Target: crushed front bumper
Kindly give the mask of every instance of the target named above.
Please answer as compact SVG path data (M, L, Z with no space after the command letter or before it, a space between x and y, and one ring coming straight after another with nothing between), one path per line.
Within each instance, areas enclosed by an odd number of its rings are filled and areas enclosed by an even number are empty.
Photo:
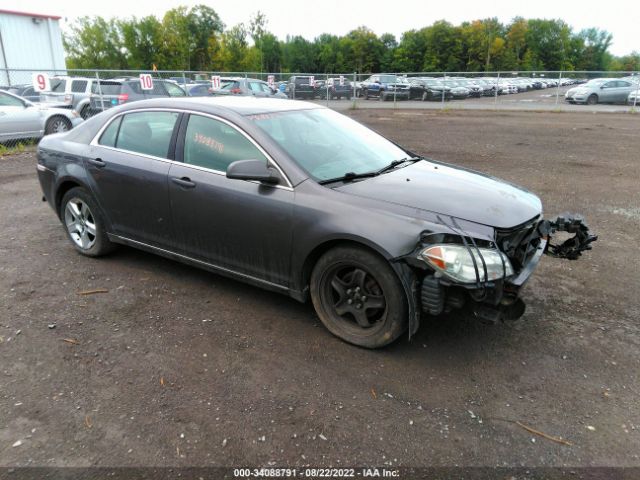
M457 309L463 309L479 320L489 323L520 318L525 310L525 305L519 296L519 292L534 272L544 254L554 257L574 260L580 257L583 252L592 248L592 243L597 240L597 236L593 235L582 217L571 215L562 215L553 220L536 218L516 228L504 231L496 230L494 242L490 246L498 249L506 254L515 269L514 275L496 280L464 284L456 282L431 267L418 257L420 252L433 244L433 233L424 235L415 250L410 254L401 258L413 270L413 285L412 290L418 316L420 312L430 315L437 315ZM459 232L461 241L472 250L481 240L474 241L463 232ZM559 232L566 232L574 235L561 243L553 243L553 235ZM416 332L419 318L412 319L410 332ZM480 271L476 278L488 278Z

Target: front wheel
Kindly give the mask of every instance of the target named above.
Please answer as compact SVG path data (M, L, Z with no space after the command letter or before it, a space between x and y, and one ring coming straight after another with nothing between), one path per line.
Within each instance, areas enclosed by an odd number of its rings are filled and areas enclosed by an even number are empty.
M406 330L408 322L408 308L404 290L398 278L388 262L373 252L358 247L337 247L324 254L317 263L312 273L310 287L313 304L321 321L330 332L345 341L366 348L377 348L382 347L394 341Z
M112 251L116 246L109 241L105 230L103 217L95 201L89 192L81 187L76 187L69 190L62 198L60 210L60 217L64 225L68 237L78 252L86 256L95 257L104 255Z
M588 98L586 103L589 105L594 105L598 103L598 98L596 94L591 94Z

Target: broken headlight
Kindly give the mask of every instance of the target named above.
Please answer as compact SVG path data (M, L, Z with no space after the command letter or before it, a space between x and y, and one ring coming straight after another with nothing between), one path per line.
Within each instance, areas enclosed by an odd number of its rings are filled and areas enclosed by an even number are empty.
M450 245L435 245L426 248L419 253L419 258L453 280L462 283L472 283L496 280L513 275L513 268L507 256L495 249L470 247L459 245Z

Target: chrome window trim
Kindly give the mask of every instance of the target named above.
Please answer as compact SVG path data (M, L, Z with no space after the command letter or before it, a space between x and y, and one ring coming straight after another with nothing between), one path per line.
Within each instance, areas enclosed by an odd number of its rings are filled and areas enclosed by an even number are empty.
M172 108L150 107L152 108L144 108L128 110L115 115L104 125L100 129L88 145L131 154L138 156L179 165L216 174L221 175L226 177L226 172L189 164L169 159L127 150L123 149L99 144L99 139L110 124L118 118L129 113L154 112L170 112L183 113L204 116L224 123L237 131L246 138L266 157L268 162L276 168L282 177L286 181L287 185L270 185L270 187L293 191L293 186L288 177L274 159L247 133L242 129L233 123L223 118L216 115L197 111ZM261 182L250 182L259 184Z
M251 275L239 272L235 270L217 265L201 260L169 250L142 242L130 239L130 238L114 234L108 234L110 237L118 239L123 242L142 246L151 249L173 255L198 264L204 265L218 271L225 272L240 277L249 279L275 287L284 290L289 290L288 286L276 283Z

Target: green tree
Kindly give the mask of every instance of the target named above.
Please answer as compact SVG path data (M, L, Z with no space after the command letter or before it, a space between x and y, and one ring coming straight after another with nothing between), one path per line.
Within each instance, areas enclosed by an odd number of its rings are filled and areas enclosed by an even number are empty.
M107 20L101 17L85 17L78 18L71 26L70 33L64 36L64 47L67 53L67 64L68 68L91 69L95 68L112 69L126 69L128 65L121 32L117 20Z
M134 18L127 20L122 20L118 22L119 27L122 33L123 42L123 46L126 52L128 67L134 69L151 69L153 65L160 66L164 63L162 44L163 33L161 24L157 18L153 16L148 16L140 19Z

